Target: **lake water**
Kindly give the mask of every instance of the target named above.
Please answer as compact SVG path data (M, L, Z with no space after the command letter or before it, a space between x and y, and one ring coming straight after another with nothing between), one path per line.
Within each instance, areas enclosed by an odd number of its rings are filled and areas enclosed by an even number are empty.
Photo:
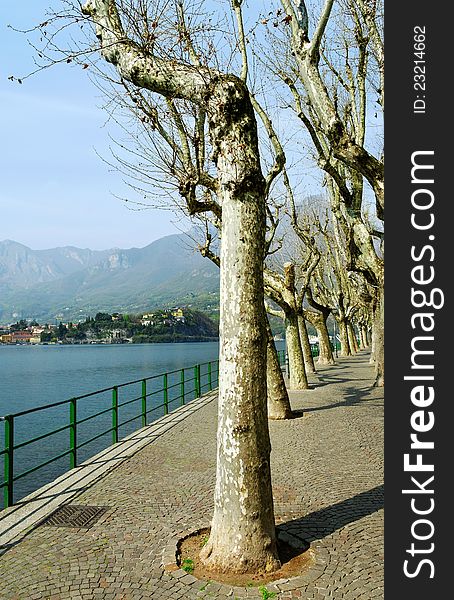
M194 365L201 364L201 393L208 392L210 378L207 363L218 359L219 346L217 342L200 343L93 345L74 345L0 346L0 416L16 413L55 403L114 386L118 386L118 418L120 439L142 426L142 379L160 375L147 381L147 423L164 415L164 372L178 371L167 377L167 396L170 411L181 405L181 369L184 369L184 392L185 404L195 398ZM62 405L16 417L14 421L14 435L15 445L62 427L60 432L18 449L14 453L14 474L17 476L69 450L70 446L70 402ZM78 464L110 445L112 441L112 389L77 401L77 422L84 421L77 426L77 444L85 444L77 452ZM70 457L67 453L59 459L17 480L14 485L14 497L15 501L54 479L69 469ZM4 447L5 422L0 420L0 452ZM213 387L217 387L217 367L212 363L211 383ZM2 480L4 456L0 456L0 483ZM284 346L282 341L275 344L280 351ZM127 386L122 385L132 381L138 382ZM91 416L102 411L101 416ZM102 432L106 433L90 441ZM2 492L0 488L0 509Z
M194 365L218 360L218 342L201 343L98 345L74 345L0 346L0 415L15 413L65 400L101 389L188 367L185 371L185 402L194 398ZM69 424L69 403L15 418L15 445ZM112 390L77 401L77 420L82 420L97 412L106 411L103 415L89 420L78 426L78 445L112 427ZM18 475L69 449L69 428L59 433L19 449L15 452L14 474ZM120 438L141 427L142 387L140 383L118 389L119 404L129 402L118 410L119 423L131 420L119 429ZM69 468L69 456L65 457L18 480L15 484L15 501L57 477ZM165 413L163 408L153 408L163 404L163 377L158 377L147 382L147 421L151 422ZM112 431L81 448L78 454L78 464L112 443ZM169 411L175 408L181 403L181 371L168 377L168 388ZM201 370L202 392L208 390L208 369L206 365ZM0 451L4 446L4 422L0 422ZM212 384L217 385L217 374L213 365ZM0 469L3 462L0 455Z

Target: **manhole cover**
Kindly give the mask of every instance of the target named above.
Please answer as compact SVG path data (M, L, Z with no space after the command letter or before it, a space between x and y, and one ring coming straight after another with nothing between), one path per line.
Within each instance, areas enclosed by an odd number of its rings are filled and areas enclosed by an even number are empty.
M46 525L79 528L89 528L107 511L109 507L105 507L84 505L64 505L51 514L42 524Z

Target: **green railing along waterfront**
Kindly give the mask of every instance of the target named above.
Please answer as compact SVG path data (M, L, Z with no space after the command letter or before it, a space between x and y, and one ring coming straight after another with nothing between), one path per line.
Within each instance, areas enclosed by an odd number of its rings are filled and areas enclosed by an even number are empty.
M10 507L17 499L15 482L23 480L35 472L54 465L54 470L48 477L50 481L67 470L72 469L89 457L156 419L216 388L219 380L219 360L209 362L117 385L69 399L0 417L4 425L4 446L0 453L4 463L4 480L0 484L3 489L4 507ZM49 431L36 435L42 425L37 426L37 417L43 415L45 424L52 423L60 425ZM39 463L39 460L50 449L55 453ZM27 468L19 472L18 462L25 464ZM67 466L55 466L63 458ZM31 423L21 423L31 415ZM110 435L110 443L100 439ZM29 431L36 431L34 437L28 437ZM39 443L46 439L46 448ZM41 487L42 482L33 488ZM103 425L108 427L99 431ZM86 448L91 444L92 450Z

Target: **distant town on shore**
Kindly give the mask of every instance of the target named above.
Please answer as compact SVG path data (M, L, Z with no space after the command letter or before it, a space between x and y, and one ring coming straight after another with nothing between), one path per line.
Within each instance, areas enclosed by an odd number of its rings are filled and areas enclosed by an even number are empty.
M9 345L36 344L84 344L99 343L108 344L205 341L216 341L219 335L218 324L202 312L193 309L181 307L174 307L169 309L165 309L138 315L99 312L93 317L88 317L83 321L77 323L61 321L57 324L41 324L34 320L21 319L14 323L0 328L0 343Z

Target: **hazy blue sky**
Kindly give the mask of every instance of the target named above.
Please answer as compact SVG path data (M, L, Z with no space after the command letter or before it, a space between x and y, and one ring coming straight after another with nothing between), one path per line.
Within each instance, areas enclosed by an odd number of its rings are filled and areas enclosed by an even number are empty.
M134 246L141 247L164 235L188 229L188 223L169 211L148 210L139 212L130 210L114 194L135 199L123 182L120 174L112 172L97 154L109 159L109 132L116 140L121 137L111 123L106 124L106 112L102 109L103 97L81 67L66 64L54 66L23 81L22 85L8 80L9 75L20 77L34 70L34 52L27 42L27 35L15 32L8 25L21 29L30 28L46 19L46 11L50 5L62 7L60 0L23 0L18 2L0 2L0 129L1 135L0 164L0 240L12 239L36 249L67 245L103 249L115 246L126 248ZM289 162L298 164L298 183L294 191L301 196L320 193L322 175L303 156L310 151L301 145L299 134L293 142L294 129L286 124L284 115L281 127L289 144L286 148ZM266 0L253 0L254 11L264 10L268 5ZM293 154L296 143L299 151Z
M0 2L0 128L1 134L0 169L0 240L12 239L36 249L67 245L100 249L114 247L141 247L164 235L177 232L177 218L168 211L130 211L113 193L123 193L126 189L119 176L111 173L95 152L108 158L109 134L113 126L106 126L100 93L81 68L63 65L48 69L24 81L22 85L8 80L9 75L21 76L33 70L33 51L27 43L27 37L8 28L8 24L25 29L45 20L45 12L52 0L27 0L18 2Z

